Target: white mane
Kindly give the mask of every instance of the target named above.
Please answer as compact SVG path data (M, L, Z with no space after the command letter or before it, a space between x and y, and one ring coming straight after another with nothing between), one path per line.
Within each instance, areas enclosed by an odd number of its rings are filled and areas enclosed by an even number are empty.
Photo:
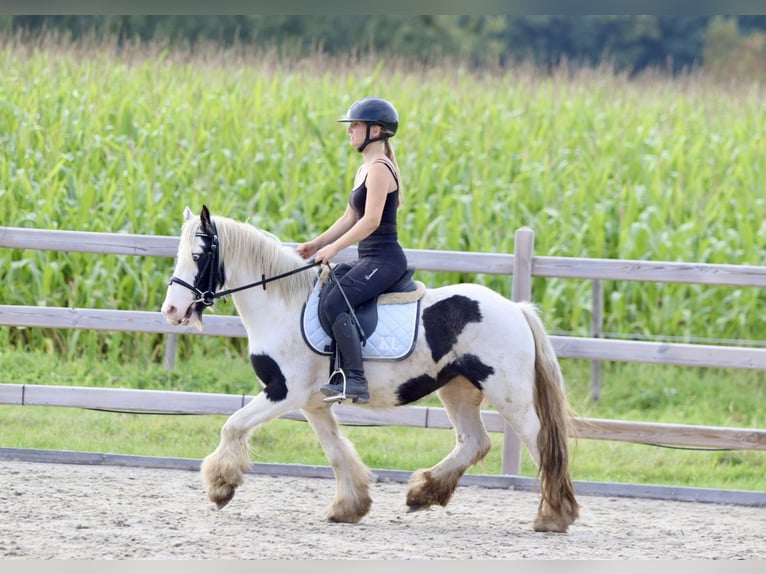
M262 273L267 279L290 271L307 264L292 248L283 245L277 236L246 223L239 222L223 216L214 216L213 221L216 225L220 248L220 257L226 271L243 268L259 277ZM267 289L273 290L289 303L296 298L299 302L305 301L317 277L317 270L307 270L302 272L292 274L267 284ZM181 240L188 250L192 250L195 234L200 228L199 217L193 217L183 228ZM227 285L233 289L239 285Z

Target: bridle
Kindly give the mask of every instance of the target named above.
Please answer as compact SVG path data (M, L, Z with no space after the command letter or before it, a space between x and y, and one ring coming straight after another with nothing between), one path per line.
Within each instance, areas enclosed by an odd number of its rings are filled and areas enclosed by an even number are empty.
M224 272L219 263L219 241L215 224L211 220L212 233L201 231L196 232L194 236L206 239L207 248L196 262L200 270L193 286L181 278L174 276L170 278L168 285L178 284L190 290L197 297L191 304L200 304L205 308L213 306L216 300L227 296L233 293L259 286L266 290L266 284L314 267L321 264L312 260L306 265L272 277L267 278L262 273L262 280L222 291L215 291L216 287L224 283ZM199 285L206 281L207 289L203 291Z

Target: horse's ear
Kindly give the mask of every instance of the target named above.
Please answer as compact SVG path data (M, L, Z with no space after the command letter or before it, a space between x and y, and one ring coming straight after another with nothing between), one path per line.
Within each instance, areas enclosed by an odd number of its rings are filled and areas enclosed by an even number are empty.
M194 215L191 209L187 206L186 205L183 212L184 222L187 221L193 217Z
M211 218L210 213L206 205L203 204L202 209L200 213L200 221L202 229L208 230L212 230Z

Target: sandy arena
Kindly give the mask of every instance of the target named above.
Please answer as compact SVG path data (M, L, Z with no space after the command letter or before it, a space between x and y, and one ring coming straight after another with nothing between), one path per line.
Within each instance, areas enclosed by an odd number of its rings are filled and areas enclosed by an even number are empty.
M197 471L38 463L0 459L0 556L4 559L528 559L766 559L766 508L611 497L580 496L581 517L566 534L534 533L531 526L538 506L538 495L528 492L477 487L459 487L448 507L407 514L404 501L406 485L389 481L372 484L373 508L358 525L326 523L324 513L334 493L333 479L249 475L229 506L219 512L207 499Z

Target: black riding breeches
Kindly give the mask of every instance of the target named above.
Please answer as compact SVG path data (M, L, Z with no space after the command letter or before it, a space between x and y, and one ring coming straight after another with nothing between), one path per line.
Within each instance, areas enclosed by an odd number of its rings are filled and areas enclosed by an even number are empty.
M352 267L338 280L352 308L365 302L377 296L395 283L403 275L407 267L406 257L382 258L363 258L353 263ZM322 294L319 303L319 311L330 326L334 322L338 315L348 311L348 306L335 281L330 278L330 283Z

